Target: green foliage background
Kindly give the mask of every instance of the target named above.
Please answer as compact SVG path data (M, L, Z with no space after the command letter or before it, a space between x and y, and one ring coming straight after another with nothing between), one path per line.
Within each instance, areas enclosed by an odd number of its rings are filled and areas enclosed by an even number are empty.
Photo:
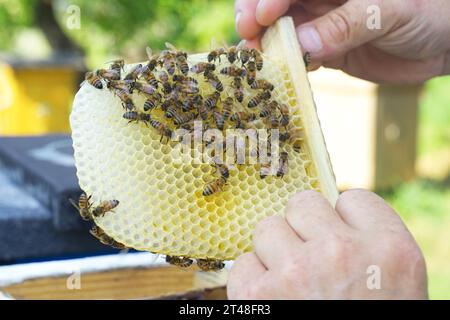
M219 44L224 40L228 43L236 42L238 38L234 31L233 10L233 3L229 0L124 0L95 1L89 0L73 0L69 2L58 0L53 2L55 14L61 25L72 40L82 46L86 53L88 65L103 63L109 57L122 56L136 59L144 57L146 46L150 46L153 50L158 51L164 48L164 42L169 41L176 46L191 52L208 50L213 36ZM14 44L14 36L25 29L33 26L33 14L34 6L37 0L0 0L0 50L7 50ZM71 13L66 11L70 4L80 7L81 19L81 29L67 30L66 23Z

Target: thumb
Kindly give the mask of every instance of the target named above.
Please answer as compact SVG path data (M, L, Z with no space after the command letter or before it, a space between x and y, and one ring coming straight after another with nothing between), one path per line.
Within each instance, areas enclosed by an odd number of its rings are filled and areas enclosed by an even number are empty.
M341 6L316 19L297 27L297 32L298 38L304 52L309 52L314 60L322 61L332 59L345 53L352 49L377 38L384 34L386 29L376 24L374 19L381 19L380 13L389 12L387 8L380 8L380 4L386 3L382 1L366 0L350 0ZM387 17L383 17L383 20L392 20ZM372 5L375 1L378 5Z

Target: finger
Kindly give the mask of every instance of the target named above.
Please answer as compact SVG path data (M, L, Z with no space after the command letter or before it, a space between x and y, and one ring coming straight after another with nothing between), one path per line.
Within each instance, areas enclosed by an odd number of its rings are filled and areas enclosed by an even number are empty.
M384 52L370 45L365 45L352 50L345 55L331 60L326 61L322 64L327 68L340 69L352 76L378 83L382 83L387 81L392 84L416 84L430 78L439 73L442 63L438 57L433 57L432 59L418 60L407 60Z
M286 220L286 219L280 216L271 216L259 222L254 232L253 239L255 253L267 269L276 268L284 264L285 260L299 250L299 249L303 242L289 225Z
M367 28L368 15L367 10L371 6L372 0L350 0L337 8L307 23L300 25L297 29L298 38L304 50L311 53L313 59L328 60L345 53L352 49L377 38L389 31L398 21L399 17L393 16L393 12L398 12L390 7L394 5L390 2L380 2L383 7L379 9L383 15L381 18L384 23L383 28Z
M260 38L254 38L256 39L247 40L246 43L246 47L250 48L254 48L260 50L261 50L261 45Z
M274 23L277 19L285 14L288 10L290 6L296 0L260 0L257 6L256 11L256 20L260 25L264 26L268 26Z
M267 270L258 258L254 252L250 252L242 255L235 261L232 268L229 273L228 277L227 288L227 295L229 299L242 299L246 291L245 287L250 284L255 283L260 280Z
M399 227L404 228L403 222L393 209L381 198L372 192L360 189L343 192L339 197L336 204L336 211L348 225L360 230L379 229L384 231L388 228L395 228Z
M286 220L295 232L303 239L307 241L322 237L325 235L342 232L347 228L342 220L334 210L328 201L320 193L310 190L295 194L288 203L286 214Z
M258 36L262 30L262 26L257 23L255 13L258 0L237 0L235 3L235 22L236 30L240 37L244 39L252 39Z

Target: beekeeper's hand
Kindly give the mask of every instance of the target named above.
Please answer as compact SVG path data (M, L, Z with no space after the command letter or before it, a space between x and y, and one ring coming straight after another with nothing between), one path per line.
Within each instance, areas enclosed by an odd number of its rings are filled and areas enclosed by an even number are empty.
M293 17L297 28L297 34L303 50L311 53L313 65L317 67L321 65L342 70L357 77L377 82L402 83L417 83L439 75L450 74L450 1L446 0L318 0L236 0L235 7L237 32L243 39L247 39L250 46L258 46L265 27L274 23L280 16L289 15Z
M229 276L228 285L228 298L234 299L427 299L427 283L425 262L421 252L415 241L397 214L379 197L373 193L362 190L352 190L340 195L335 210L321 194L311 191L305 191L294 196L287 205L286 217L276 216L267 218L258 224L254 234L254 252L244 254L236 260Z

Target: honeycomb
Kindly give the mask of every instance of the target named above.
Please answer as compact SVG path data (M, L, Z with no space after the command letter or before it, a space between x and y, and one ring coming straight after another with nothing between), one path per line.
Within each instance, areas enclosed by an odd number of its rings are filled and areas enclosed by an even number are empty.
M107 89L98 90L86 82L76 95L70 119L77 172L80 186L88 195L92 195L91 203L99 203L104 200L117 199L120 203L113 212L94 218L96 224L117 241L131 248L167 255L205 259L232 260L243 253L252 250L252 232L259 220L272 215L282 215L288 199L298 191L312 189L323 192L316 165L309 152L311 146L306 138L299 154L288 145L289 160L287 174L282 178L271 176L260 179L258 165L236 165L231 169L227 185L222 191L207 197L202 195L205 184L211 181L214 170L210 164L194 164L173 159L173 145L161 143L159 134L142 123L129 123L123 118L124 110L120 100ZM303 116L285 63L273 57L264 56L264 67L257 75L275 84L273 98L288 105L290 109L291 123L298 128L303 128ZM200 61L206 61L206 54L188 56L189 67ZM141 95L133 93L132 98L137 106L142 106L145 100ZM225 92L229 89L231 81L223 80ZM131 69L133 65L125 65L125 72ZM219 70L229 62L222 61ZM243 102L244 107L248 102L248 96Z

